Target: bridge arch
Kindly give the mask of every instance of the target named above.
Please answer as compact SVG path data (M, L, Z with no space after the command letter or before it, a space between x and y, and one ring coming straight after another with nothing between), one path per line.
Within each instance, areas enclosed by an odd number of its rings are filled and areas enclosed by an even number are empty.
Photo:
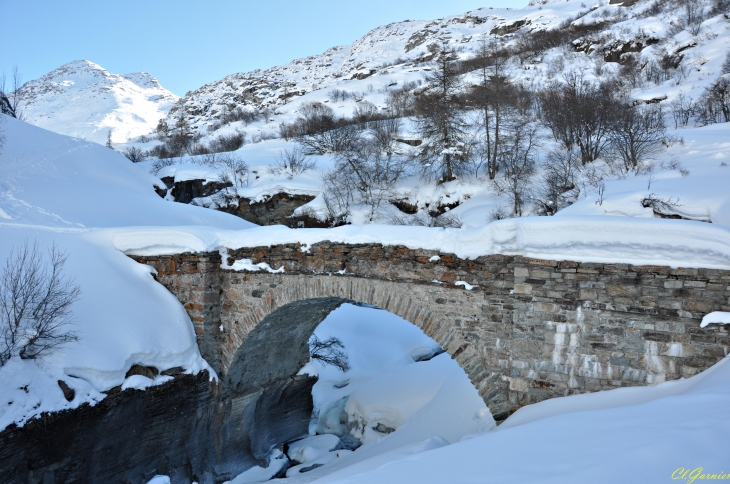
M315 328L333 310L345 303L363 303L384 309L417 326L438 343L462 367L496 419L503 420L510 410L500 373L492 371L489 378L484 377L489 371L483 364L483 359L460 330L478 321L483 303L482 294L451 288L407 284L354 277L317 275L251 274L227 272L222 277L225 312L221 317L221 332L225 334L220 355L220 368L225 375L224 384L226 390L239 394L251 391L268 381L286 378L296 374L309 359L308 341ZM256 368L268 368L266 376L257 374Z

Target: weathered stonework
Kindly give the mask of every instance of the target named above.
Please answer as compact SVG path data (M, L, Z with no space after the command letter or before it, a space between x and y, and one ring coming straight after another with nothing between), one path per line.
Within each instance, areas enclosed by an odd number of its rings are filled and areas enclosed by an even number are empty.
M554 397L627 386L646 385L693 375L713 365L728 353L730 339L726 327L699 328L701 317L711 311L730 310L730 271L537 260L499 255L464 260L451 255L396 246L350 245L325 242L307 248L296 245L249 248L230 251L227 266L239 258L268 263L274 270L284 266L286 273L238 272L222 269L219 253L134 258L157 268L157 278L181 300L192 318L202 353L220 374L236 373L241 350L254 330L258 341L276 355L278 340L258 327L267 316L280 310L295 314L299 304L321 304L327 310L348 300L379 306L415 324L436 341L462 366L498 421L525 405ZM313 327L298 333L302 349ZM454 284L459 280L478 287L470 291Z

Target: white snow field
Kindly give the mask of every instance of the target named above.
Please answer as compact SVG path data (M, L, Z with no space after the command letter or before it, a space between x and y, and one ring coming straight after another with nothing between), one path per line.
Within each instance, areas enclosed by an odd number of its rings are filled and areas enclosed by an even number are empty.
M274 482L359 483L393 483L416 482L426 484L504 482L537 483L593 482L606 484L621 481L637 483L728 479L727 435L730 430L730 365L726 359L709 370L687 380L663 383L650 388L629 388L549 400L519 410L494 431L471 435L452 445L435 446L426 441L415 451L382 456L313 480L302 476L301 480L288 479ZM310 472L324 471L327 466Z
M123 143L132 138L151 133L156 127L159 120L163 118L178 99L176 95L161 86L157 80L148 73L140 72L124 75L115 74L88 60L78 60L66 64L35 80L25 83L18 91L23 114L29 123L56 132L104 144L110 131L112 143Z

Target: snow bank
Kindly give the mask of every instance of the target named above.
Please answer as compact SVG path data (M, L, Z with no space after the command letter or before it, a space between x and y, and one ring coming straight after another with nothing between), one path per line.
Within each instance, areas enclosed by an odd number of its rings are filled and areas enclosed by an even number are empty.
M265 468L259 466L255 466L238 475L231 481L227 481L223 484L244 484L264 482L269 480L281 470L288 462L285 455L281 451L274 449L270 457L268 466Z
M600 216L576 216L572 217L530 217L497 221L482 227L463 229L445 229L424 227L375 225L338 227L334 229L290 229L280 226L258 227L243 231L228 231L197 227L153 228L118 228L103 231L117 249L128 254L155 255L219 250L293 243L309 245L322 241L361 244L403 245L410 248L420 248L455 254L463 259L493 254L515 255L551 260L569 260L581 262L627 263L641 265L664 265L674 267L730 268L730 229L712 224L691 221Z
M382 433L375 431L377 427L394 430L398 429L434 398L446 381L460 368L450 365L451 359L449 355L443 354L431 360L417 364L411 364L374 379L359 386L350 396L344 408L351 426L353 435L364 443L374 441L382 437Z
M74 320L70 328L78 333L79 341L67 344L34 365L47 374L48 378L40 378L41 373L27 370L21 374L28 379L24 385L11 385L0 376L0 395L5 396L15 388L29 384L38 395L43 395L42 404L30 414L17 405L5 406L0 401L0 430L13 421L22 423L30 416L54 409L72 408L85 401L93 402L99 399L100 392L124 383L126 373L133 364L141 364L162 370L179 366L190 372L196 372L209 367L200 355L191 322L185 310L172 294L152 278L149 267L138 264L98 238L95 232L70 232L54 229L17 227L0 227L0 253L4 257L26 240L37 243L42 255L54 244L67 255L66 272L82 290L81 297L72 308ZM76 381L81 391L70 405L66 403L56 381L61 378L73 388ZM0 370L0 374L11 371L11 367L5 365Z
M92 404L105 396L102 392L119 385L139 389L164 382L163 376L153 380L132 378L125 382L125 374L133 364L155 366L159 371L179 366L192 374L209 368L199 352L190 319L178 300L152 278L149 267L137 263L114 248L107 235L92 227L205 224L223 229L245 228L253 225L230 215L162 200L152 189L159 180L135 166L120 154L101 146L48 132L16 120L4 118L6 141L0 160L0 263L25 242L37 245L42 256L53 245L68 255L65 272L81 288L81 297L72 307L73 321L69 329L77 333L79 340L65 345L41 360L11 362L0 368L0 430L14 422L20 425L43 412L74 408L85 402ZM74 399L67 403L57 381L62 380L75 391Z
M457 442L466 435L491 429L495 424L484 403L462 369L445 353L426 361L415 361L440 349L438 345L414 325L384 310L345 304L330 314L314 332L321 340L336 336L342 341L352 368L344 374L331 366L323 366L316 359L307 366L314 367L320 378L312 389L316 416L309 431L337 433L347 440L351 430L366 443L352 452L336 449L341 440L333 435L317 435L289 445L289 456L301 464L290 469L284 482L302 482L367 470L389 461ZM323 465L303 473L299 472L317 464Z
M56 134L4 116L6 142L0 155L0 209L4 215L1 219L3 224L24 224L71 229L99 227L154 225L205 225L228 229L242 229L254 226L239 218L215 211L162 200L154 191L154 186L165 187L162 182L128 160L122 155L103 146Z
M725 359L709 370L688 380L663 383L654 387L616 390L550 400L526 407L516 413L494 432L473 436L458 443L399 458L363 463L309 483L390 483L417 482L425 484L440 484L446 482L479 482L487 475L492 482L562 483L573 482L614 483L618 472L632 482L669 482L677 469L693 470L701 467L707 474L727 472L727 435L730 430L727 409L730 404L730 363ZM510 426L510 420L521 414L532 413L540 418ZM552 406L551 411L544 411L545 406ZM624 390L631 390L633 395L629 396Z
M712 313L705 315L700 325L702 328L706 327L710 324L730 324L730 313L726 312L712 312Z

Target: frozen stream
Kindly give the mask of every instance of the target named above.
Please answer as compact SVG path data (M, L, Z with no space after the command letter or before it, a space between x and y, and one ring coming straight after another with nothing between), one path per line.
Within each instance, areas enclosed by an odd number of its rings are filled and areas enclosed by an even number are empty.
M230 482L238 484L266 481L285 472L287 477L272 481L286 483L310 482L348 468L347 473L353 472L352 466L376 467L392 459L457 442L468 434L491 430L494 426L494 420L463 370L430 338L414 325L391 313L380 309L346 304L331 313L314 332L321 341L334 336L342 341L351 367L346 373L314 359L301 370L319 377L312 391L315 410L310 426L310 437L285 446L286 456L278 449L272 450L269 468L254 467Z

